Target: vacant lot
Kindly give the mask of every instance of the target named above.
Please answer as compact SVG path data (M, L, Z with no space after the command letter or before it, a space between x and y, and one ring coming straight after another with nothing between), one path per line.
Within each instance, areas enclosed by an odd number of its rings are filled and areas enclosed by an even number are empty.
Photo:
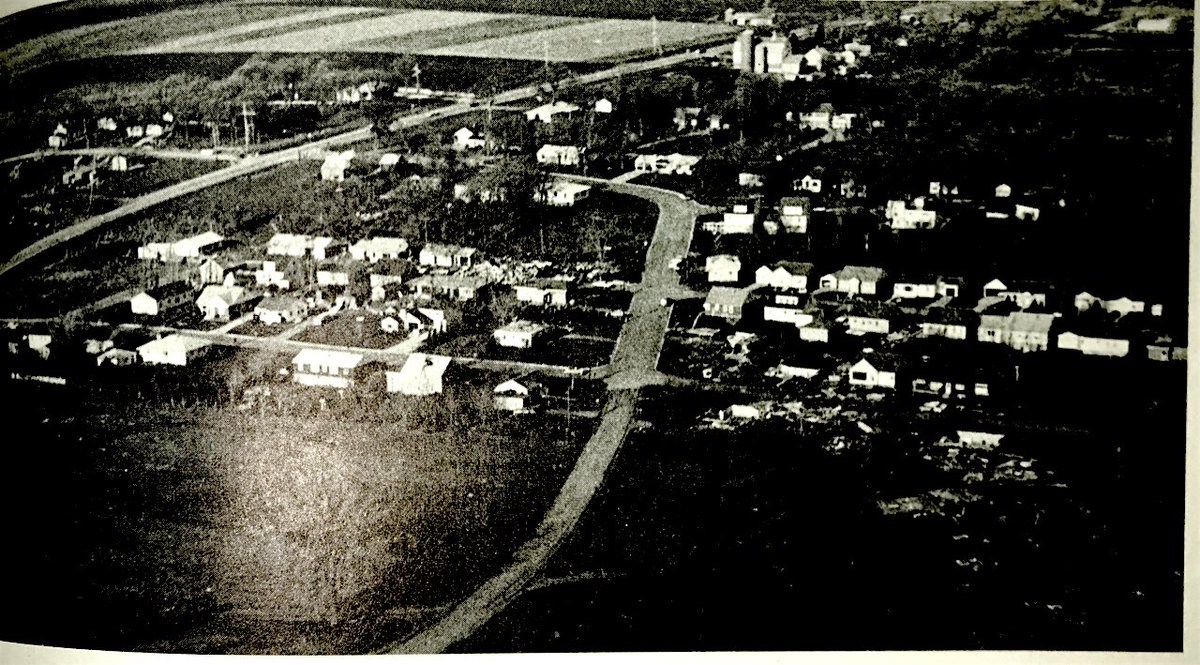
M364 310L349 310L336 316L325 319L321 326L310 326L294 338L298 341L376 349L384 349L404 341L407 335L403 333L384 333L380 326L381 316Z

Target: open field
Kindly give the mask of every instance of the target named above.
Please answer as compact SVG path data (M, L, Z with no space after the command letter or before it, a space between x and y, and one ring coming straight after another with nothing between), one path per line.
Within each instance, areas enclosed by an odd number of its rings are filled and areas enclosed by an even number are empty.
M146 16L102 23L45 35L16 44L5 54L11 66L23 68L57 60L117 54L149 54L283 52L287 53L340 52L406 53L419 55L585 62L616 58L652 49L655 29L650 21L630 19L593 19L548 15L423 9L401 10L342 7L334 8L235 4L211 8L177 9ZM659 46L669 49L734 32L734 28L725 24L659 21L656 28Z
M25 546L19 556L24 575L9 591L24 605L23 620L6 623L3 639L94 648L221 653L343 653L359 651L410 629L409 622L458 598L525 536L549 500L589 431L577 421L567 437L561 419L546 418L526 431L490 410L490 387L466 376L437 401L386 396L373 385L343 400L332 393L279 384L279 391L326 396L330 408L320 413L239 412L230 406L180 405L180 396L166 387L143 399L111 399L80 391L30 389L18 407L53 445L28 448L19 462L52 486L71 486L13 519ZM237 356L206 366L221 375L261 360ZM331 566L342 574L326 577L311 566Z

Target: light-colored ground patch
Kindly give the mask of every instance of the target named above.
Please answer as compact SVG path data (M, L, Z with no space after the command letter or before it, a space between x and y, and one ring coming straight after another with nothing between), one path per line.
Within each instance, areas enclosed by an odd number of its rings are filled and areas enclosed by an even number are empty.
M332 52L354 50L353 44L423 31L454 28L501 17L501 14L461 12L434 10L419 10L391 14L354 21L291 31L282 34L244 41L224 40L205 43L193 50L218 52L225 51L250 52Z
M206 50L206 45L219 45L247 34L262 31L295 26L302 24L374 11L370 8L358 7L333 7L322 9L313 8L297 14L279 16L230 26L226 28L182 37L131 51L136 54L147 53L167 53Z
M585 23L449 46L422 52L428 55L540 60L547 56L550 60L566 62L583 62L608 58L627 53L652 49L655 29L650 21L613 19ZM658 44L664 48L731 32L731 27L721 24L658 21L657 26Z

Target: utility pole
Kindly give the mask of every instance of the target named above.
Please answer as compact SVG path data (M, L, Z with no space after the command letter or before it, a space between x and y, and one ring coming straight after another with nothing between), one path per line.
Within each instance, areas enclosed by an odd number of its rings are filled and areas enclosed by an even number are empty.
M421 70L418 63L414 63L412 71L415 78L415 95L419 97L421 93L421 89L420 78Z
M241 115L243 120L245 144L245 146L248 150L250 146L250 136L252 129L252 122L250 119L251 116L256 115L254 111L249 110L247 103L243 101Z
M659 38L656 16L651 16L652 38L652 50L655 55L661 55L662 51Z

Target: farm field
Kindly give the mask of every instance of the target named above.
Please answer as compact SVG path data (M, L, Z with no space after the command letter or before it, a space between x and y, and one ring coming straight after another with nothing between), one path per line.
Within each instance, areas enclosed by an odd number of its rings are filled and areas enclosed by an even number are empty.
M360 7L317 8L282 5L234 5L207 11L200 9L173 10L137 19L125 19L55 33L17 44L10 50L12 63L24 63L115 54L132 55L201 53L265 53L363 52L528 60L550 59L559 62L585 62L611 59L652 49L655 29L650 21L631 19L603 19L531 14L449 11L427 9L397 10ZM658 44L665 48L677 47L731 33L735 29L725 24L659 21L657 25Z

